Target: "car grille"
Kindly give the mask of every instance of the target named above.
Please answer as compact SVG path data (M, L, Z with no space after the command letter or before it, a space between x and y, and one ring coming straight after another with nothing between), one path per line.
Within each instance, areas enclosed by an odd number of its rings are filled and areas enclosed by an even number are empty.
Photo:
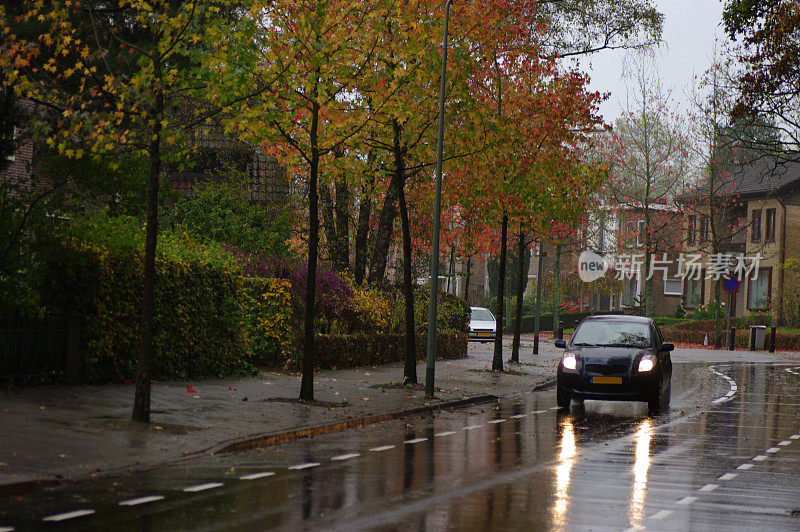
M587 364L584 369L587 373L594 373L602 375L626 375L628 371L628 366L624 365L617 365L595 364Z

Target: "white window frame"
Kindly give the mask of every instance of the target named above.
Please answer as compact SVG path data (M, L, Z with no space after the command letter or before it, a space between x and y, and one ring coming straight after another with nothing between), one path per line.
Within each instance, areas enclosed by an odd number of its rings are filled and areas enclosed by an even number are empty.
M636 245L640 247L645 243L642 240L642 234L644 230L645 224L645 220L637 220L637 228Z
M664 295L679 296L683 295L682 288L682 279L671 279L664 277ZM668 291L667 286L667 282L677 283L677 291Z

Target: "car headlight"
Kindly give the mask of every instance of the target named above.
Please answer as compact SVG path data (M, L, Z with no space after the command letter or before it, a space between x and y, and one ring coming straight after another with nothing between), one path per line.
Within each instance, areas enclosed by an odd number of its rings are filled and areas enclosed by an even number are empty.
M650 371L654 368L655 364L655 357L652 355L645 355L640 359L638 367L638 372L646 372Z
M575 370L577 366L577 361L575 355L570 353L568 353L563 356L562 361L563 367L571 370Z

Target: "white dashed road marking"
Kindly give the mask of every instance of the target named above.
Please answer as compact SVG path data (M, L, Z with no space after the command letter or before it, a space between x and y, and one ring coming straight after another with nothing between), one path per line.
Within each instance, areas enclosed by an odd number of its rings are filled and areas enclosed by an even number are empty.
M719 485L717 484L706 484L706 485L700 488L699 491L705 492L709 492L713 491L719 487Z
M785 440L780 442L776 445L781 446L786 446L791 444L791 441L787 440Z
M240 480L254 480L271 476L275 475L275 472L260 472L239 476Z
M730 480L737 477L738 475L735 473L727 473L722 475L717 479L720 480Z
M751 463L746 463L737 467L738 470L748 470L755 466Z
M482 427L482 425L473 425L464 427L463 428L462 430L474 430Z
M676 504L683 505L687 505L691 504L697 500L697 497L689 496L688 496L676 502L678 503Z
M791 436L790 435L790 439L795 440L800 439L800 434L795 434Z
M546 410L536 410L530 413L534 414L541 414L546 413Z
M204 491L218 488L223 486L225 484L218 482L212 482L214 483L209 483L192 486L183 489L184 492L188 492L192 493Z
M90 509L83 509L49 516L43 518L43 521L50 522L59 522L90 515L94 514L96 510Z
M395 445L385 445L383 446L375 447L368 450L371 452L380 452L395 448Z
M417 438L413 439L407 440L403 443L408 444L414 444L422 442L427 441L427 438Z
M348 453L350 454L345 454L332 457L331 460L334 461L342 461L351 459L360 456L360 453Z
M8 527L0 526L0 532L14 532L14 527Z
M136 506L158 501L163 500L165 496L157 495L153 495L151 496L145 496L137 498L127 500L119 502L119 506Z
M527 416L527 414L519 414L515 415L509 416L514 419L519 419L523 418Z
M437 433L433 436L438 437L444 437L452 435L456 433L455 431L444 431L446 432Z
M289 470L302 470L319 466L321 464L317 462L311 462L307 463L299 464L288 467Z
M671 510L662 510L651 516L651 519L658 520L664 519L673 513L675 513Z
M753 461L759 461L757 462L765 461L768 457L765 455L758 455L753 458Z
M504 419L497 419L493 420L490 420L486 423L495 424L501 423L507 421Z
M765 451L768 453L776 453L781 449L777 447L772 447L768 449Z

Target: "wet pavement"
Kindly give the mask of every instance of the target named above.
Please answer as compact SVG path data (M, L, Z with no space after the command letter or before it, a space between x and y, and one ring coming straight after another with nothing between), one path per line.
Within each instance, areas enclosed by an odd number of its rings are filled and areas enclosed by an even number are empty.
M688 362L695 354L677 352L674 367L671 410L651 418L644 403L588 402L565 411L556 409L554 388L486 404L469 406L271 446L264 449L199 458L186 463L0 499L0 526L17 529L213 530L296 529L446 530L521 529L636 530L800 529L800 364L741 361Z

